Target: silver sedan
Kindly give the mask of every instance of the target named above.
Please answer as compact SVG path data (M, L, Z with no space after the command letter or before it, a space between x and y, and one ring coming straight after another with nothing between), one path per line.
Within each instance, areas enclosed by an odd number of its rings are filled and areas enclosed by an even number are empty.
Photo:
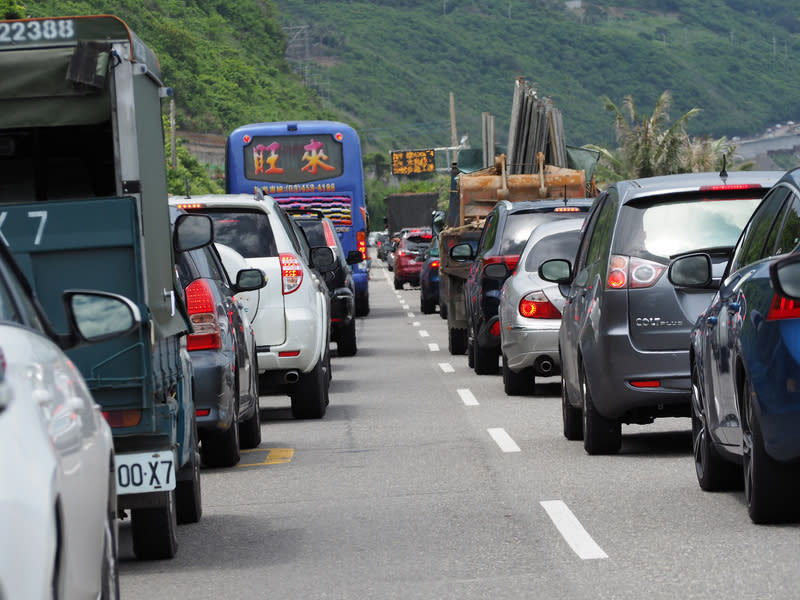
M558 334L561 322L561 314L565 301L556 284L544 281L538 275L539 264L552 258L571 258L575 256L585 214L576 213L574 218L561 218L540 225L533 230L526 244L514 273L506 279L501 292L499 311L503 381L505 393L509 395L529 395L535 391L535 376L549 377L560 374L560 362L558 350Z

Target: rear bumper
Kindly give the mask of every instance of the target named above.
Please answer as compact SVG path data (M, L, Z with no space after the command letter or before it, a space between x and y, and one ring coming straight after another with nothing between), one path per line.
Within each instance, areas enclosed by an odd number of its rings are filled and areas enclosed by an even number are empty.
M208 411L206 415L198 414L197 419L198 430L224 430L230 427L234 414L235 378L235 363L232 356L221 352L201 350L190 352L194 374L193 387L193 396L195 409L198 413Z
M355 310L355 297L353 291L347 288L337 288L331 295L331 320L333 326L347 326L354 316Z
M560 360L558 348L558 338L561 319L540 319L535 327L524 327L516 324L501 331L501 349L506 358L509 367L514 373L533 366L540 360L549 359L554 368L552 374L557 375L560 371Z
M266 371L285 371L296 370L303 373L308 372L316 365L318 359L322 354L322 348L320 342L320 327L319 318L311 308L301 307L285 307L286 333L284 344L270 346L257 345L258 365L258 371L260 375ZM325 335L325 342L329 341Z

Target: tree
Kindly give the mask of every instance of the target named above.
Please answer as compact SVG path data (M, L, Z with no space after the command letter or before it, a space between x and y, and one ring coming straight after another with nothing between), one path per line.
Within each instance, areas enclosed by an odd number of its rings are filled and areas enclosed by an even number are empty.
M25 17L25 6L16 0L0 0L0 18L5 19L21 19Z

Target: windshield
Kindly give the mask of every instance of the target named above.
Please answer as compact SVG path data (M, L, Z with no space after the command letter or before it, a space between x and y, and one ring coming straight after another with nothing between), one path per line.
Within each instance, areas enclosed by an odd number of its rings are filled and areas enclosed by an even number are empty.
M673 256L699 249L734 246L743 229L761 198L708 201L706 197L667 203L629 204L624 206L614 239L615 253L667 261Z

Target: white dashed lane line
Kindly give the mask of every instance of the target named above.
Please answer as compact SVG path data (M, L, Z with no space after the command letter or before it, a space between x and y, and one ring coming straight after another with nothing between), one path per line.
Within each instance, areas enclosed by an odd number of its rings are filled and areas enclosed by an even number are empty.
M430 343L429 342L428 347L431 352L438 352L440 349L437 343Z
M564 502L559 500L541 501L540 503L565 540L576 554L583 560L608 558L608 556L592 538Z
M419 333L420 337L429 337L429 333L425 330L419 330Z
M438 363L439 366L441 370L445 373L453 373L456 371L450 363Z
M490 428L486 430L503 452L509 453L514 452L521 452L520 448L503 428Z
M478 406L479 404L477 400L473 394L470 390L465 388L457 389L457 393L458 393L464 405L469 406Z

